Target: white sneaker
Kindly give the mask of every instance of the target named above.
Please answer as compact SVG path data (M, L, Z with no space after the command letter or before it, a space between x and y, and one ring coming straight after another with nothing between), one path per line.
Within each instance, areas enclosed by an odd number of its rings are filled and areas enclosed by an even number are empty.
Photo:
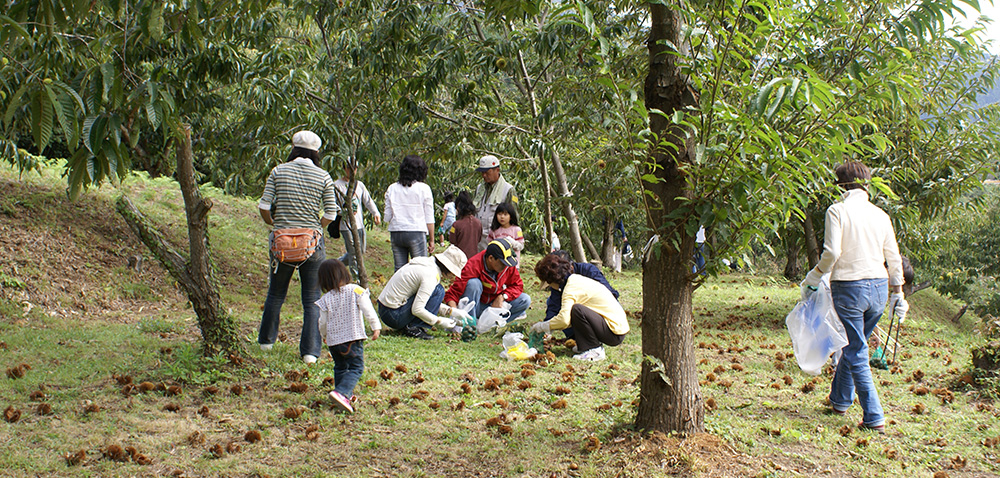
M305 355L301 358L305 364L312 364L316 362L317 361L317 357L312 355Z
M259 344L261 350L264 351L269 351L273 348L274 344Z
M354 409L350 402L350 400L335 390L330 392L329 391L329 395L334 402L337 408L348 413L353 413Z
M574 359L584 361L602 361L606 359L606 355L603 347L597 347L573 356Z

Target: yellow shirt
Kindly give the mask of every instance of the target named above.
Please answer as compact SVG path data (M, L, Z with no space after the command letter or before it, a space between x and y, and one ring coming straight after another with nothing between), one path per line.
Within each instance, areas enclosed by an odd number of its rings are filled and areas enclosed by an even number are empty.
M604 284L579 274L570 274L563 289L561 308L558 314L550 320L550 329L555 330L561 330L570 326L570 313L573 305L577 304L585 306L604 317L611 331L617 335L623 335L629 332L629 326L624 309Z

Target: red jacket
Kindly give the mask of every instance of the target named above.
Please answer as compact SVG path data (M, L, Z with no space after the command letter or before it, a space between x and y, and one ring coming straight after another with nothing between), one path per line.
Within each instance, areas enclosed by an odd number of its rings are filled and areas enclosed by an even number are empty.
M509 302L520 296L523 291L523 282L516 267L508 267L498 274L495 282L485 271L485 250L471 257L461 272L461 277L456 278L446 293L444 299L445 304L451 301L458 303L465 291L468 280L473 279L479 279L483 284L483 291L481 297L481 303L491 303L498 295L503 294L505 301Z

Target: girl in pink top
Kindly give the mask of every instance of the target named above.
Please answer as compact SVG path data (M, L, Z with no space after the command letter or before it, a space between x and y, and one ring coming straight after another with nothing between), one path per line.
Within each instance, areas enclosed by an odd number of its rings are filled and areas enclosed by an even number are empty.
M524 237L522 231L518 224L516 211L512 204L504 202L498 205L492 221L490 233L487 236L487 243L495 239L502 237L508 237L512 240L515 256L519 269L521 251L524 247Z

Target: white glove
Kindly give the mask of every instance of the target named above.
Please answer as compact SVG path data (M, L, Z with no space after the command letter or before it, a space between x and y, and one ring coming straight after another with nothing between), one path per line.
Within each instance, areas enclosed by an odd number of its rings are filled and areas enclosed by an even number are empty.
M542 321L531 325L530 330L531 332L544 335L549 333L551 329L550 328L550 323L547 321Z
M816 268L812 268L800 284L801 298L802 301L807 300L817 289L823 274Z
M454 319L447 317L438 317L438 321L435 325L439 327L440 329L445 330L449 330L454 328L458 325Z
M890 299L890 305L900 324L902 324L909 309L908 303L905 299L905 295L901 292L891 294Z
M456 321L461 322L466 319L470 319L472 318L470 314L464 310L457 307L452 307L450 312L449 317L456 320Z

